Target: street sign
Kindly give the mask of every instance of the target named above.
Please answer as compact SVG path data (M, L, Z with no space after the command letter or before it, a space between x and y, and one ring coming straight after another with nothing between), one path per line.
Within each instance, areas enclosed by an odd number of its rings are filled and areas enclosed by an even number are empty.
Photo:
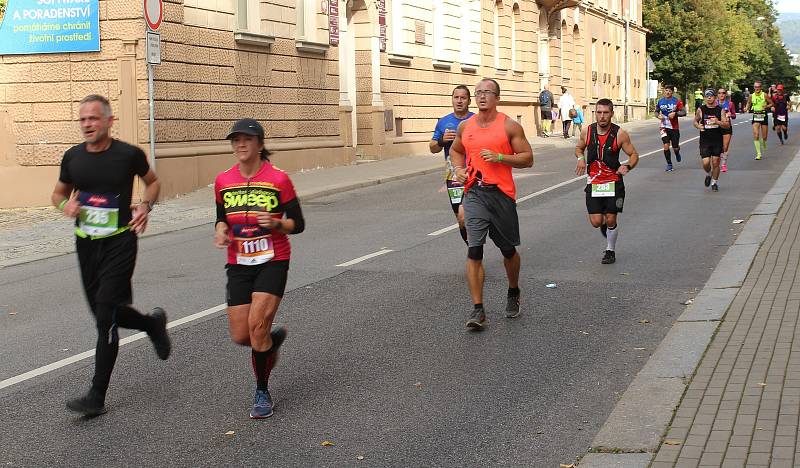
M161 24L163 19L163 0L144 0L144 12L145 20L149 29L152 31L157 31Z
M161 62L160 33L151 31L147 31L146 50L147 63L153 65L159 65Z

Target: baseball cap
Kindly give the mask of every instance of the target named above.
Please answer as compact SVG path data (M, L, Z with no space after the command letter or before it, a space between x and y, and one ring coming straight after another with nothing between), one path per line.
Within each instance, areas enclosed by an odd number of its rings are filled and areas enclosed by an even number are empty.
M232 139L235 134L240 133L259 137L263 139L265 134L264 129L260 123L253 119L246 118L238 120L234 123L226 139Z
M778 84L776 89L779 90L784 90L784 86L782 84Z
M708 88L703 93L705 97L712 97L716 95L715 91L712 89Z

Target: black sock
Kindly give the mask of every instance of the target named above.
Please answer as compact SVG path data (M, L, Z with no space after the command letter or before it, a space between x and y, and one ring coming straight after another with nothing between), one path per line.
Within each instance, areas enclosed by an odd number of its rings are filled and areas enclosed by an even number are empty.
M788 139L788 134L787 130L783 130L783 133L784 139Z
M252 349L252 360L254 372L256 378L258 390L267 390L268 388L267 361L268 361L269 351L259 352Z
M664 154L667 164L672 164L671 158L671 154L670 150L666 149L668 150L664 150Z
M483 304L481 303L477 304L474 304L474 309L476 310L483 309Z
M777 134L780 142L783 143L783 137L782 132L778 131Z
M467 231L465 227L461 228L459 228L460 233L462 238L467 245L468 245L467 235Z
M520 295L520 291L519 287L514 287L516 288L508 288L508 295L515 296L516 296Z
M680 155L680 150L676 149L674 149L674 152L676 156L676 160Z

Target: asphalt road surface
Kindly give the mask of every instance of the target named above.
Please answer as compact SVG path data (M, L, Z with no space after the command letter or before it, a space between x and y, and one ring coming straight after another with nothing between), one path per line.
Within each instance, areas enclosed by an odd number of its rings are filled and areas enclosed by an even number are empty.
M290 330L271 383L276 415L262 422L247 419L254 389L249 351L230 342L223 310L172 328L173 355L166 363L157 359L147 338L122 346L107 400L109 414L91 420L78 417L64 409L64 400L87 390L93 366L91 357L0 390L0 466L521 466L550 467L571 462L586 449L620 397L690 299L701 287L742 226L731 221L746 218L800 147L794 139L781 148L772 132L765 160L755 162L749 124L736 125L728 173L722 175L718 194L704 188L695 139L683 144L683 162L666 174L656 122L631 134L643 159L626 180L627 196L614 265L600 265L606 240L587 223L582 182L576 181L520 201L523 315L514 321L503 318L506 287L500 253L490 244L485 254L488 327L483 333L468 332L463 325L472 307L464 279L465 249L456 229L429 236L455 222L438 173L329 196L304 203L308 231L292 238L293 253L289 284L277 321ZM16 314L0 313L0 382L94 348L95 332L80 286L76 258L71 255L0 269L0 304ZM213 248L210 225L142 239L134 286L135 304L143 310L164 305L173 321L215 307L224 302L224 253ZM574 178L575 161L570 149L536 151L534 168L516 171L519 199ZM391 251L348 266L336 266L385 249ZM684 141L698 134L683 121Z

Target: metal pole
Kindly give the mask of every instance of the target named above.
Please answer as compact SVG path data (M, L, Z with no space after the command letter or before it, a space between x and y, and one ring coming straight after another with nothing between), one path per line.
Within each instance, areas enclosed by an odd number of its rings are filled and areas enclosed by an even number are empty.
M155 159L155 137L154 114L154 93L153 70L153 65L149 63L147 64L148 71L148 88L149 110L149 137L150 143L149 147L150 153L150 165L152 169L155 169L156 160Z

